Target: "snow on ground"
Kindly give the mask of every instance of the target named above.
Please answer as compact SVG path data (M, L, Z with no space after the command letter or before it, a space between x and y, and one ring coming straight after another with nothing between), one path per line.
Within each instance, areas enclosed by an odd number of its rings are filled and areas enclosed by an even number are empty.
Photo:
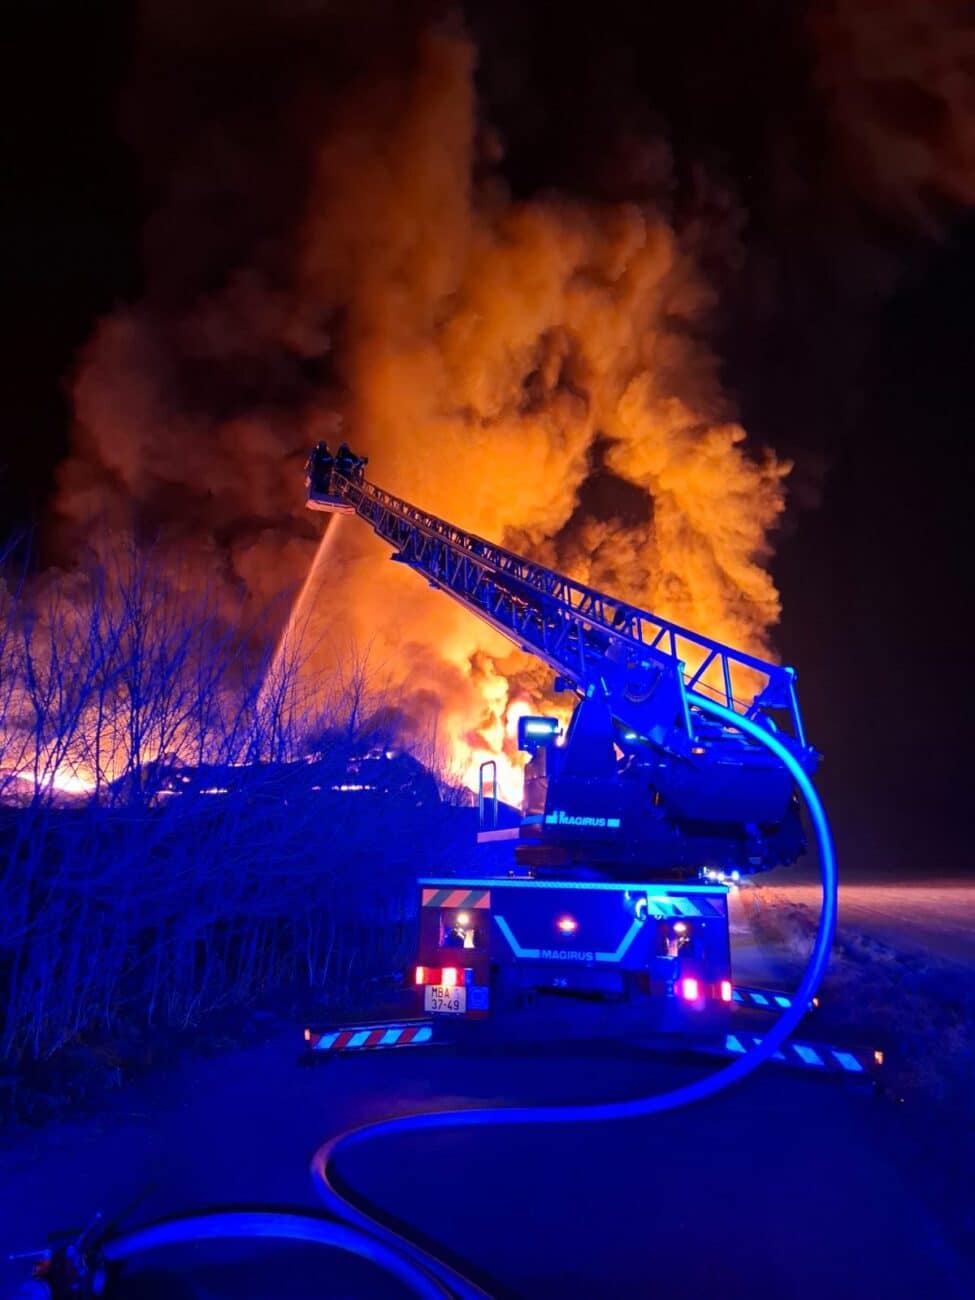
M841 884L839 891L839 930L841 942L847 942L856 936L867 937L902 952L918 953L940 961L956 963L975 971L975 885L956 881L890 884L876 883ZM791 903L818 913L820 891L818 886L786 884L780 891Z
M816 1019L817 1033L838 1029L886 1051L888 1083L894 1092L950 1106L970 1120L975 1117L970 1088L975 1070L975 888L956 882L932 882L921 885L860 884L840 886L836 942L822 989L822 1008ZM818 886L762 883L743 887L732 900L732 933L738 982L746 983L756 974L794 987L811 947L822 896Z

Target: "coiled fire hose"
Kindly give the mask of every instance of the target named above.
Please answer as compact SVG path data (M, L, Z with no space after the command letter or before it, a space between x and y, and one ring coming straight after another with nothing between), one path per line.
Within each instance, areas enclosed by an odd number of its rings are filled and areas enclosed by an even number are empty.
M204 1240L258 1237L306 1241L348 1251L368 1260L426 1300L484 1300L488 1294L474 1282L402 1233L391 1230L375 1217L346 1196L337 1187L333 1164L340 1152L384 1136L471 1125L481 1126L589 1123L640 1118L680 1108L713 1095L744 1078L775 1053L797 1025L816 992L825 971L835 931L837 906L837 875L833 843L826 815L814 786L790 750L767 728L703 697L694 696L695 706L764 746L784 764L802 795L814 828L819 853L822 887L822 908L812 952L792 1002L757 1045L708 1077L651 1097L614 1102L550 1106L477 1108L407 1115L373 1123L332 1138L316 1152L310 1168L315 1190L331 1218L272 1211L226 1211L165 1220L115 1237L102 1245L98 1257L105 1262L122 1261L151 1249Z

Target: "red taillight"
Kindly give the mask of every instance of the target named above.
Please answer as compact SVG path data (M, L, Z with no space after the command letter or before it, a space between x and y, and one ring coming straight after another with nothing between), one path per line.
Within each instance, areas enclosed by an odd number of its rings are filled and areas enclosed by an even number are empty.
M457 968L443 968L441 972L441 977L440 982L441 986L450 987L456 986L457 982L458 972Z
M415 982L418 986L424 984L425 980L425 968L422 966L417 966L415 974Z
M720 983L720 1000L727 1003L732 1001L733 993L731 980L722 980Z
M681 980L681 992L684 999L690 1001L695 1001L699 999L700 995L700 987L699 982L696 978L690 977L686 977Z

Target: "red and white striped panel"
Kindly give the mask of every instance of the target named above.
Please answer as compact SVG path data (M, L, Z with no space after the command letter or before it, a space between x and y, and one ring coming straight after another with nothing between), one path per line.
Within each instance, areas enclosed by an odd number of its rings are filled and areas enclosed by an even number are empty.
M383 1048L425 1045L431 1043L433 1036L432 1022L422 1021L346 1027L335 1029L320 1030L305 1029L305 1040L311 1051L351 1051L372 1048Z

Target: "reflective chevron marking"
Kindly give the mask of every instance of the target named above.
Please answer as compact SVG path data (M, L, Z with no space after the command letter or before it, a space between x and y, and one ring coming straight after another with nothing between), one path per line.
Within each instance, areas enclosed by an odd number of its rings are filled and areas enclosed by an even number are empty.
M321 1031L305 1029L305 1040L310 1050L323 1052L328 1051L358 1050L426 1045L433 1041L432 1021L417 1021L392 1024L369 1025Z
M485 909L490 908L490 891L486 889L452 888L441 888L437 889L426 888L422 890L422 907Z
M822 1044L787 1040L773 1055L772 1059L787 1066L824 1073L863 1075L875 1072L880 1062L877 1058L883 1054L864 1050L836 1048ZM727 1033L721 1042L698 1044L693 1049L712 1055L741 1055L762 1043L762 1036L739 1031Z
M672 918L725 916L726 903L724 897L704 897L691 894L683 895L672 893L663 894L654 892L646 894L648 914L658 919ZM634 892L639 896L639 891Z
M845 1070L856 1073L860 1073L864 1072L864 1067L857 1059L854 1055L848 1052L835 1049L831 1049L832 1055Z
M735 985L733 991L733 1000L737 1004L769 1011L781 1009L786 1009L792 1005L793 999L791 995L766 989L758 989ZM816 1004L811 1003L808 1010L812 1011L818 1003L818 999Z

